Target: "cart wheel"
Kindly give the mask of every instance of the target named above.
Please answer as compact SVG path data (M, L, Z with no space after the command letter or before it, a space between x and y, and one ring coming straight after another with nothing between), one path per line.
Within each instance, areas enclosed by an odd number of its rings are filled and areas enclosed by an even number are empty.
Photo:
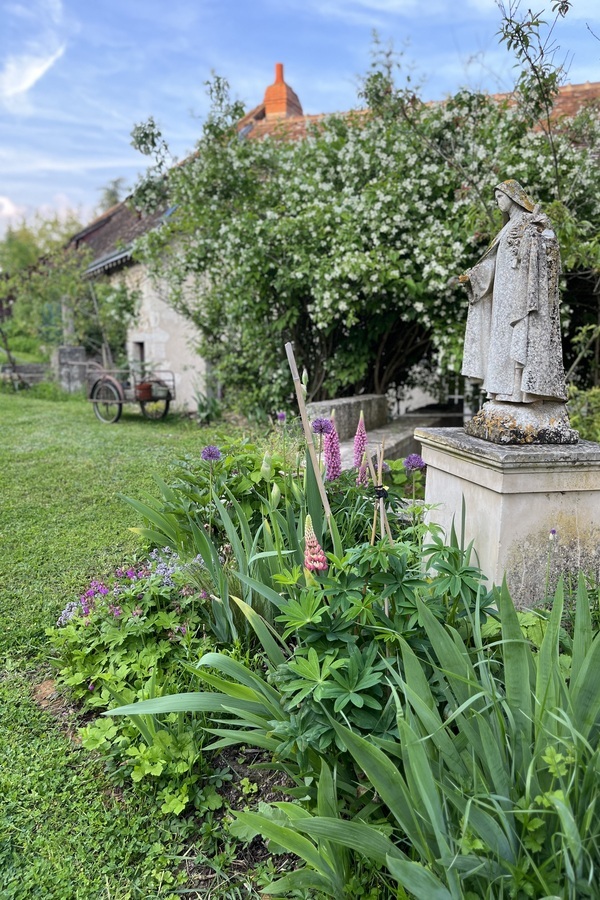
M95 414L100 421L107 424L116 423L120 418L122 411L122 397L117 387L112 381L104 379L97 382L93 387L91 393Z
M162 382L153 380L152 384L159 386L166 396L145 401L139 401L142 414L146 418L152 420L161 420L167 416L169 410L171 397L166 385Z

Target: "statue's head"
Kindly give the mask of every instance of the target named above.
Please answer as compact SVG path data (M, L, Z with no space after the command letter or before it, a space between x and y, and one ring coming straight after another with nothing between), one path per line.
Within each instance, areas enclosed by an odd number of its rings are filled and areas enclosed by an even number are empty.
M535 207L535 203L529 196L519 182L513 179L509 179L497 185L495 189L495 195L500 208L506 221L511 206L502 201L505 197L522 209L532 213Z

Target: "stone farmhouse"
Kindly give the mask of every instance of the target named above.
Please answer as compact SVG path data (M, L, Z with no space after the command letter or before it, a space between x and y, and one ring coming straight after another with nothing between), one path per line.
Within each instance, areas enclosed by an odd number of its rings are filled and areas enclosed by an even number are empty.
M143 216L130 207L125 200L100 215L71 239L70 247L86 247L92 252L92 261L87 270L89 278L106 277L137 291L140 299L137 317L127 335L127 355L130 362L174 371L178 409L193 409L196 405L197 392L206 393L207 366L196 350L198 336L191 322L172 309L166 301L166 292L150 279L145 267L132 259L132 247L136 238L158 226L169 211ZM268 135L278 135L289 140L303 139L307 126L322 119L324 115L304 115L298 96L284 80L283 64L276 63L275 82L266 89L263 101L239 120L238 130L241 138L260 139ZM600 99L600 82L561 87L553 111L555 117L572 116L584 105ZM507 95L498 95L498 100L509 99Z

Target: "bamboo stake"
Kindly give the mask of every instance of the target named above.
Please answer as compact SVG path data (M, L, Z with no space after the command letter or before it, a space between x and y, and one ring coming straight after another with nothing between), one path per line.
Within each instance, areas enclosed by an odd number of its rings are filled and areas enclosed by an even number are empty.
M331 510L321 473L314 444L313 435L308 418L303 389L297 366L295 359L292 342L287 342L285 346L286 353L295 388L300 414L309 453L312 462L319 491L321 498L328 527L331 532Z

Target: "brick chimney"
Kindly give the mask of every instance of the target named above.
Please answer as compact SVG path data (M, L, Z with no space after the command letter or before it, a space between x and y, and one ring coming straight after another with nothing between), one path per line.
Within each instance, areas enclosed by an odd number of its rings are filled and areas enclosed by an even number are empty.
M265 114L267 119L299 116L303 116L303 111L299 100L294 90L285 83L283 75L283 63L276 63L275 72L275 82L266 89L264 98Z

